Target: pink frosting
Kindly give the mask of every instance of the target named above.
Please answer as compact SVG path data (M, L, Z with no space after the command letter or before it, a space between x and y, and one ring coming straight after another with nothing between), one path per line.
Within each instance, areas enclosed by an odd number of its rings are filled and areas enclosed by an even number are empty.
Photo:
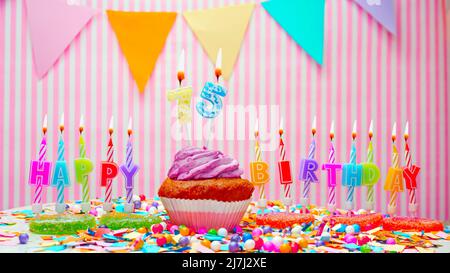
M173 163L168 173L168 177L173 180L195 180L217 178L240 178L243 173L243 170L239 168L239 164L238 161L225 155L219 151L213 151L207 150L204 146L203 148L193 147L186 147L177 152Z

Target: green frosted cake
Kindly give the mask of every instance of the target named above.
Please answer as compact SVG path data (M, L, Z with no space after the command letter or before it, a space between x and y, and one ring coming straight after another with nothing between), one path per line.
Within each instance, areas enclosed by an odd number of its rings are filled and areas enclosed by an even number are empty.
M143 227L150 228L154 224L160 223L161 219L158 217L141 215L135 214L130 214L117 212L114 212L103 215L100 219L99 222L100 225L106 225L110 229L115 230L125 228L133 228L137 229Z
M85 230L96 226L96 221L94 217L90 215L84 215L86 214L78 215L65 214L63 215L42 215L30 220L30 231L39 234L57 235L76 234L80 230Z

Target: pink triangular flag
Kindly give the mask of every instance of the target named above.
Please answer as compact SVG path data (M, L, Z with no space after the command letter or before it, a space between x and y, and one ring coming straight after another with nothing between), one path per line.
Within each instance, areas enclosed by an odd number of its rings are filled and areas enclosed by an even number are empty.
M81 30L98 11L88 7L75 5L65 1L59 0L26 0L27 16L33 52L35 66L35 70L39 78L43 77Z

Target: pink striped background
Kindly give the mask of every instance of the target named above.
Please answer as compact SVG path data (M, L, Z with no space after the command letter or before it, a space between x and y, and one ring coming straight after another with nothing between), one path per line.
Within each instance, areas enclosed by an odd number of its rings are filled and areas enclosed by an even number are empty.
M370 120L374 118L374 136L375 158L384 179L390 163L390 133L394 121L400 126L397 134L401 135L406 120L410 120L411 148L414 161L422 167L419 182L420 215L442 219L450 219L448 169L448 64L446 11L444 0L397 0L396 5L398 35L394 38L350 0L330 1L326 2L324 66L320 67L307 56L258 4L255 10L233 76L226 84L230 91L224 103L231 105L278 105L285 122L285 142L287 155L297 172L300 158L305 156L311 139L310 128L314 114L318 119L317 159L321 162L326 161L328 153L328 130L332 118L336 123L336 155L338 161L349 161L350 135L353 119L358 121L358 162L366 158L367 131ZM66 156L71 164L78 152L77 130L80 114L86 117L87 154L97 163L106 157L107 127L111 114L116 118L116 161L124 162L127 120L131 114L135 122L135 159L142 167L136 181L139 193L154 196L170 165L173 155L182 144L171 138L172 106L166 100L165 91L176 86L176 65L179 52L185 47L187 58L187 82L192 84L197 95L204 82L212 77L213 66L180 15L176 21L144 94L138 92L105 15L96 16L73 42L46 77L39 81L34 74L30 41L26 23L26 11L22 0L0 1L0 128L1 181L0 186L0 210L30 203L32 191L27 183L29 161L36 157L40 136L40 127L44 113L49 115L49 158L55 160L57 148L57 124L63 110L66 117ZM180 11L251 2L247 0L200 0L196 1L82 0L80 4L98 8L137 11ZM245 140L214 140L211 146L237 157L248 173L248 162L253 159L253 142L247 131L254 125L245 118ZM263 158L269 162L273 179L266 189L269 198L279 198L280 190L275 169L278 151L263 152ZM323 206L326 202L325 173L320 173L320 185L313 185L313 202ZM376 187L376 209L385 211L388 197L380 182ZM269 120L260 126L264 137L275 132L279 120ZM96 196L102 196L96 172L89 180ZM114 183L113 196L124 195L123 178ZM65 191L70 199L80 198L80 186L76 185ZM364 204L365 188L357 188L356 203L359 208ZM407 200L405 192L400 199L400 214L407 214ZM56 190L50 188L43 202L53 202L56 198ZM343 204L346 189L338 188L337 196L339 204ZM294 197L299 199L301 186L297 181L293 186ZM196 122L192 133L202 134ZM234 120L237 129L240 121ZM399 144L403 150L403 140Z

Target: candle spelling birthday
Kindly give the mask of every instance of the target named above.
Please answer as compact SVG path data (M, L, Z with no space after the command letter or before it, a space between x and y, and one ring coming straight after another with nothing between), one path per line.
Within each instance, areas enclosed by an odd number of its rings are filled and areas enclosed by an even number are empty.
M42 202L43 186L49 186L50 182L51 162L47 160L47 142L46 138L47 128L47 115L45 115L42 128L43 136L42 138L38 155L38 160L31 161L30 171L29 178L29 184L35 187L32 210L36 214L42 213Z
M330 147L329 152L328 163L322 164L322 169L327 171L327 175L328 197L328 204L327 206L331 213L336 210L336 195L337 173L338 170L342 169L342 165L334 162L336 161L334 143L333 145L334 137L334 121L332 121L330 129Z
M250 163L250 168L251 182L259 188L259 198L257 204L258 208L261 209L262 214L264 214L264 210L267 204L266 203L267 201L265 195L265 184L269 182L270 177L268 171L268 164L262 160L261 155L261 149L259 141L259 124L258 120L256 120L254 132L255 142L255 161Z
M279 160L278 164L279 174L279 179L281 184L284 188L283 201L286 207L286 212L290 212L289 208L292 204L293 201L291 197L291 186L292 182L291 172L290 161L286 160L286 153L283 138L284 131L283 126L283 120L281 117L280 123L279 134L280 138L279 147Z
M354 208L354 192L356 187L361 185L362 175L362 165L356 164L356 139L357 135L356 126L356 121L354 121L352 132L352 142L350 154L350 159L348 164L343 164L342 185L347 188L346 203L346 209L351 210Z
M409 213L412 217L416 217L417 209L417 201L416 197L417 183L417 177L421 168L412 164L412 158L409 145L408 146L409 134L409 124L407 121L405 128L404 136L405 146L405 161L406 165L403 169L403 176L405 180L405 185L408 191L408 198L409 204L408 209Z
M395 215L397 209L397 205L398 193L403 191L402 170L399 166L399 156L397 148L395 143L396 141L396 123L394 123L392 131L392 138L391 136L392 144L392 166L389 168L388 173L384 187L386 191L390 192L390 197L388 205L388 213L391 215Z
M299 180L304 182L303 195L301 200L303 208L306 208L306 206L310 205L310 199L311 183L317 183L318 179L316 173L318 166L318 162L314 159L315 155L316 147L315 137L316 133L316 117L314 117L312 128L311 133L312 131L312 141L309 148L308 158L302 159L300 163L300 167Z

